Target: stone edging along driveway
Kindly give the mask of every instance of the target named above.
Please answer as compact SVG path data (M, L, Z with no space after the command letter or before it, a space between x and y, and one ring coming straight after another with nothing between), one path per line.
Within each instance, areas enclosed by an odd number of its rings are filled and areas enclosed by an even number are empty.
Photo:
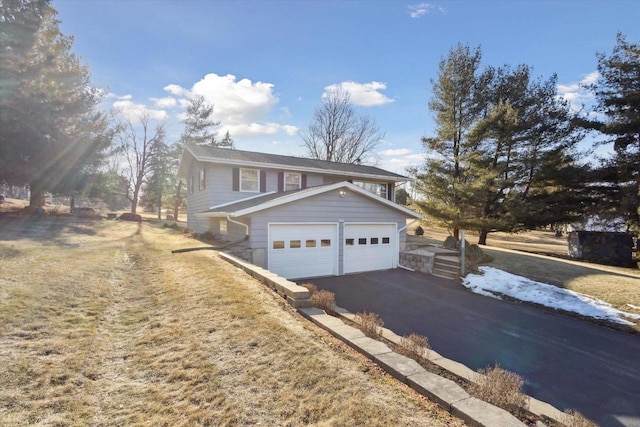
M220 252L219 256L224 260L240 268L250 275L271 288L284 298L304 316L376 363L395 378L403 382L419 393L437 403L455 416L474 426L502 426L506 427L526 425L506 411L469 395L465 390L453 381L429 372L412 359L394 352L384 343L365 336L360 330L348 325L339 318L327 314L322 310L312 307L310 296L308 290L271 272L225 253ZM429 350L428 360L452 374L472 382L480 375L462 364L443 357L433 350ZM529 397L528 411L535 415L554 420L560 424L570 416L542 401ZM401 338L390 330L383 328L382 337L395 344L399 343ZM353 323L355 315L341 308L336 308L337 315Z

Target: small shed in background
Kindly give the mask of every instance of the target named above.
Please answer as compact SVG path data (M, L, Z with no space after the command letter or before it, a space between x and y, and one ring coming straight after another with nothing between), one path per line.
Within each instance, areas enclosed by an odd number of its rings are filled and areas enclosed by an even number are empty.
M568 236L569 256L572 258L585 260L591 262L610 265L629 267L633 265L633 248L634 244L632 235L624 232L571 231Z

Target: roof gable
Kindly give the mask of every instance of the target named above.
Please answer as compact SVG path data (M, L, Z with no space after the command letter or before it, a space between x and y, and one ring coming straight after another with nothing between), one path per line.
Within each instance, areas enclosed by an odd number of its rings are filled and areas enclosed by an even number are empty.
M186 157L187 152L199 162L221 163L231 165L268 168L273 168L334 175L359 177L363 179L373 179L400 182L409 181L407 177L372 166L366 165L341 163L307 158L255 152L224 148L201 146L186 146L183 155L178 175L185 177L191 160Z
M374 194L346 181L330 184L282 193L270 193L256 197L252 197L235 202L212 207L206 211L195 215L206 217L223 217L227 216L236 217L249 216L254 213L295 202L310 197L344 188L374 201L401 212L405 214L410 218L421 218L421 215L409 209Z

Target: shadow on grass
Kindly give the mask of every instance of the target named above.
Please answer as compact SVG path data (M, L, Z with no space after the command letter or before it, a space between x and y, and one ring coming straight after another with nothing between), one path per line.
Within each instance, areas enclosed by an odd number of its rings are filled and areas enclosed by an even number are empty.
M93 236L106 226L101 218L79 218L72 216L47 216L8 214L0 215L0 242L21 241L27 240L47 244L52 244L64 246L70 246L67 240L63 237L65 233L78 234Z
M621 267L620 268L608 268L605 270L595 267L590 267L587 263L578 265L573 262L566 262L561 259L545 258L524 253L520 253L506 252L488 247L483 247L482 250L495 259L487 265L540 282L564 288L573 280L582 277L593 275L602 275L604 274L616 277L638 279L640 278L640 271L635 275L633 269L628 269L630 272L620 271L625 269Z

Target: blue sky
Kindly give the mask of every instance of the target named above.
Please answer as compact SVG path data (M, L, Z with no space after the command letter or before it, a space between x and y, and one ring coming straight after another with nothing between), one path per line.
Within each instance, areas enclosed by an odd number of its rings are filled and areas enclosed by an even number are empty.
M640 1L458 1L446 2L394 1L232 1L52 0L64 34L75 36L74 50L90 68L94 85L106 91L105 107L117 107L134 118L146 109L152 118L166 121L169 142L179 138L185 102L192 93L204 95L214 106L215 118L221 121L220 135L229 130L238 149L303 156L304 150L298 132L309 124L314 110L321 104L323 93L335 84L349 90L358 111L374 118L386 137L375 153L380 167L403 174L405 166L420 164L424 156L420 139L434 133L434 120L426 105L431 95L431 80L437 77L439 62L458 42L483 49L482 65L532 65L535 76L546 79L557 73L560 92L577 104L590 102L590 96L577 85L596 77L596 52L611 53L618 30L631 42L640 42Z

